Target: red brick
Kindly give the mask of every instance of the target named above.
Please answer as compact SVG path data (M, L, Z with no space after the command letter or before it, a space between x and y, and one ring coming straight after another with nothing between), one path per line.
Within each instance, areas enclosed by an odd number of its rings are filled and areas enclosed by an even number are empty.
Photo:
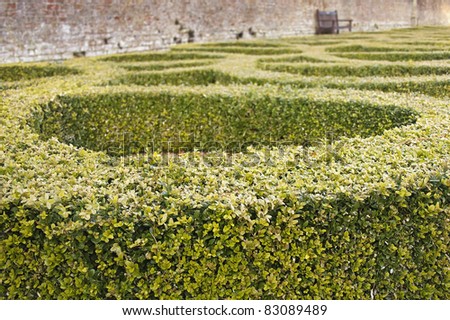
M248 29L255 31L257 36L284 36L314 33L314 13L316 9L331 10L337 9L341 18L354 18L355 27L354 31L374 30L376 25L380 30L398 27L407 27L411 25L412 0L383 0L375 1L353 0L335 0L331 1L315 0L217 0L213 1L199 0L179 0L175 1L157 0L97 0L93 1L77 0L27 0L0 0L1 6L4 10L0 10L0 29L4 31L0 40L0 49L9 45L7 50L12 60L23 43L48 44L44 47L36 47L36 57L57 55L65 52L69 54L78 48L85 46L86 37L96 40L95 52L118 50L113 48L119 43L130 51L134 48L159 49L171 43L170 39L186 36L180 32L181 24L185 30L193 29L196 37L193 41L202 41L234 39L237 33L244 32L245 37L250 37ZM447 0L424 0L418 2L418 20L423 25L450 25ZM62 28L41 28L42 23L55 26L59 24L71 27L69 33ZM32 54L24 51L24 55ZM381 7L385 10L376 10Z

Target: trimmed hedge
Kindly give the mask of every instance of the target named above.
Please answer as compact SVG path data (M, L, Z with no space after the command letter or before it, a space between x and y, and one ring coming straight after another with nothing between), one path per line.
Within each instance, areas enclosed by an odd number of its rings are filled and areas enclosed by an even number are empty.
M2 289L9 299L96 299L100 298L127 299L365 299L372 297L384 299L447 299L448 295L448 224L442 214L448 211L450 189L446 177L416 190L391 190L384 195L375 191L362 201L341 194L329 199L318 196L310 197L299 194L278 194L269 200L274 192L261 191L258 197L249 196L237 210L230 203L214 200L195 204L180 198L181 179L190 177L181 171L169 186L153 187L151 194L136 181L123 185L124 191L111 187L92 195L98 199L98 210L90 216L82 200L66 198L54 204L11 204L3 210L1 223L9 235L1 240L5 255L1 265L4 270L15 270L2 279ZM125 191L135 191L143 207L132 209L113 193ZM108 172L108 179L123 179L117 174Z
M249 41L245 42L241 41L233 41L229 42L225 42L207 43L199 45L199 47L230 47L261 48L271 48L286 47L286 44L277 43L269 42L261 42Z
M307 56L303 56L297 55L295 56L286 57L278 58L266 58L260 59L259 58L258 63L279 63L286 62L290 63L301 62L310 62L314 63L323 62L328 62L328 61L320 59Z
M388 52L417 51L440 51L443 49L439 47L426 47L404 46L394 46L390 47L376 46L352 45L348 45L346 46L342 46L327 48L326 51L331 52L350 52L348 53L355 52Z
M284 64L265 64L259 63L258 67L263 70L292 73L307 76L331 76L348 77L352 76L357 77L368 77L373 76L394 77L432 75L445 75L450 74L450 67L440 66L416 65L418 66L406 65L359 65L355 66L351 65L340 65L342 64L319 66Z
M342 40L324 40L312 39L309 37L301 37L297 38L285 38L282 40L290 44L306 45L315 46L329 45L342 44Z
M385 82L379 83L375 82L359 83L348 84L338 83L330 83L326 85L329 88L355 88L363 90L378 90L386 92L392 92L411 93L415 92L424 94L440 98L450 97L450 80L436 80L432 81L417 81Z
M176 72L156 73L132 73L122 76L117 79L113 80L108 83L110 85L118 85L122 84L147 86L164 85L204 85L219 84L226 85L234 83L243 83L244 80L234 76L216 70L208 69L202 69L200 70L189 70ZM250 78L247 82L248 83L252 82ZM255 81L259 81L256 78Z
M398 42L394 42L394 44L398 45L417 46L430 46L439 48L440 47L444 47L441 49L445 49L446 47L450 47L450 41L444 41L442 38L441 41L408 41Z
M179 68L189 68L194 67L205 66L213 64L215 62L209 61L194 61L190 62L181 62L165 64L157 64L135 65L126 65L120 66L123 68L129 71L156 71L172 69Z
M0 81L20 81L46 77L59 76L74 75L79 74L79 71L75 69L62 66L55 66L51 65L41 66L19 65L5 65L0 67Z
M207 165L200 153L190 153L178 163L172 162L160 167L159 154L153 154L143 163L139 157L128 165L121 165L102 155L70 147L53 140L44 143L26 139L11 146L12 154L3 169L6 175L0 206L1 241L0 267L2 271L1 289L8 299L102 298L125 299L311 299L443 299L449 296L448 270L450 183L448 165L450 145L443 137L448 134L448 115L439 103L406 97L323 90L319 91L291 92L292 97L303 95L311 98L321 92L322 101L373 103L388 106L383 100L396 97L396 104L420 106L429 120L433 113L443 122L421 121L416 125L387 131L380 137L346 140L330 145L331 153L317 146L309 149L288 146L281 153L276 149L261 149L238 155L227 165Z
M116 55L107 57L101 59L101 61L112 62L134 62L157 61L165 61L188 60L199 60L220 59L224 56L191 53L173 52L165 52L163 53L154 53L136 54L132 54Z
M16 89L20 86L16 84L8 85L4 84L0 84L0 91L12 89Z
M380 53L374 53L366 54L362 53L354 54L349 53L343 54L337 54L337 56L344 58L352 59L367 60L374 60L397 61L416 61L439 60L450 60L450 52L437 52L435 53L384 53L378 54Z
M311 46L322 46L338 44L342 43L342 41L330 41L322 40L324 41L319 41L315 40L317 41L311 41L302 43ZM300 41L299 44L301 44Z
M329 103L317 102L302 98L290 99L265 96L260 97L248 96L233 97L220 95L209 96L192 94L178 95L164 93L152 94L133 94L121 93L83 97L77 96L62 96L43 107L43 113L35 123L44 139L55 136L65 142L95 150L105 151L113 155L131 154L152 150L177 153L196 149L204 151L219 150L235 152L244 151L248 146L283 145L287 144L302 145L314 144L332 134L335 139L341 136L353 137L358 136L365 137L380 134L387 129L416 122L417 114L411 110L392 106L384 107L368 104L350 103Z
M2 90L0 102L0 131L3 141L0 145L0 297L4 299L397 299L448 299L450 295L450 115L447 95L439 95L439 85L445 91L448 75L390 79L373 77L341 79L340 75L310 78L296 74L274 73L257 70L254 57L223 54L223 60L216 66L225 74L257 79L262 85L241 84L198 86L97 86L126 74L115 62L88 58L67 63L80 69L83 75L35 82L31 86L15 83L17 90ZM184 128L176 121L186 119L199 125L189 130L200 130L218 123L214 134L258 126L257 143L267 138L270 132L294 132L294 138L300 140L299 128L303 125L312 132L323 131L322 139L301 145L257 145L237 153L227 151L153 152L118 157L67 144L81 137L89 140L98 147L116 132L123 133L122 126L134 133L137 141L157 127L146 125L157 118L170 136ZM444 38L449 28L419 28L370 34L366 36L380 43L401 34L415 41ZM306 54L328 61L329 55L319 47ZM330 124L351 135L336 135L320 128ZM436 97L415 94L381 92L404 89L412 93L427 90ZM296 89L295 82L317 88L305 90ZM366 45L369 41L354 41L346 37L349 44ZM227 124L238 119L243 122L235 128ZM205 110L211 111L212 117L200 117ZM326 89L326 85L343 85L337 89ZM247 135L240 134L239 139L247 141ZM438 66L424 61L423 66Z
M235 54L254 55L273 55L292 54L296 53L298 54L303 52L298 49L286 47L287 48L271 47L232 47L210 46L206 47L202 46L198 46L196 47L188 47L172 48L178 52L180 50L184 51L207 52L211 52Z

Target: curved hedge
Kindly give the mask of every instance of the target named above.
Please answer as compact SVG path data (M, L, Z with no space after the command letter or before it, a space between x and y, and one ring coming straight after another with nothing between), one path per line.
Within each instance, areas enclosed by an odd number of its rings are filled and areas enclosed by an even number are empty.
M251 49L258 48L271 48L286 47L286 44L270 42L261 42L249 41L245 42L241 41L231 41L229 42L223 42L209 43L201 44L200 47L236 47L253 48Z
M410 80L395 82L373 82L375 81L356 83L328 83L326 87L333 88L355 88L365 90L378 90L386 92L420 93L440 98L450 97L450 79L446 80L417 81Z
M188 70L175 72L175 71L163 73L129 73L109 82L108 85L119 85L121 84L147 86L168 85L188 85L192 86L199 85L205 85L217 84L228 85L234 83L243 83L245 80L217 70L209 69L197 69L195 70ZM252 82L249 79L247 83Z
M237 47L229 46L198 46L194 47L179 47L172 48L177 51L196 52L207 52L236 54L251 55L275 55L292 54L296 53L297 54L302 53L302 51L298 49L287 47L257 47L235 46Z
M344 46L340 46L328 48L327 47L326 51L331 52L343 52L341 53L348 52L348 53L355 52L394 52L415 51L441 51L443 47L433 47L427 46L429 47L407 46L393 46L389 47L383 46L376 46L354 45L348 45Z
M157 61L164 61L189 60L220 59L224 57L217 55L198 54L194 53L172 52L164 52L162 53L150 53L130 54L126 54L110 56L105 58L102 58L101 61L110 62L134 62Z
M172 69L179 68L187 68L205 66L213 64L214 62L206 60L206 61L179 62L174 63L162 64L161 63L155 64L132 65L121 65L121 67L129 71L156 71Z
M370 77L341 79L340 75L317 78L256 70L254 56L225 55L213 69L237 77L254 78L266 83L262 85L241 84L198 86L100 86L125 74L114 61L87 59L68 61L63 66L75 66L83 73L69 77L43 78L29 86L2 90L0 102L1 125L0 164L0 297L4 299L448 299L450 270L450 111L447 96L439 94L439 85L447 85L448 75L389 79ZM225 151L165 153L151 152L119 157L62 142L71 131L102 142L125 122L133 130L148 119L162 118L168 105L172 114L166 116L164 125L174 124L174 131L180 128L177 118L212 126L217 121L227 124L227 114L241 116L243 107L258 113L242 122L243 127L258 123L258 142L269 136L265 131L281 132L288 127L296 139L300 124L313 131L326 123L338 123L350 136L329 134L313 145L257 145L235 153ZM418 28L366 35L377 42L402 34L417 41L448 33L448 28ZM308 55L328 60L327 52L316 46ZM326 89L331 84L362 86L358 90L345 88ZM317 88L300 90L290 83L307 83ZM422 84L431 90L429 95L417 95ZM48 134L48 140L35 132L39 127ZM199 115L204 110L212 111L213 116L206 118ZM409 120L401 126L396 115ZM365 41L352 42L348 37L349 44L367 45ZM404 94L380 91L401 90L406 87ZM276 126L261 125L267 119ZM154 128L143 125L144 133ZM366 133L358 137L358 127ZM93 129L101 121L105 126Z
M79 71L73 68L69 68L64 66L46 65L41 66L35 65L4 65L0 67L0 81L20 81L46 77L58 76L75 75L79 73Z
M359 136L364 137L380 134L387 129L415 122L417 115L414 111L393 106L382 106L349 102L343 103L326 103L303 98L289 98L265 96L240 96L214 95L210 96L191 94L177 95L166 93L146 93L132 94L126 93L93 95L89 96L61 96L43 107L43 113L35 123L43 137L55 136L65 142L95 150L101 150L113 154L129 154L153 150L167 152L192 151L196 149L204 151L221 150L234 152L243 151L250 145L307 145L314 144L332 134L334 138Z
M371 53L367 54L363 53L353 53L337 54L337 56L344 58L353 59L366 60L403 61L416 61L439 60L450 60L450 52L434 52L432 53Z
M411 65L386 65L382 64L376 65L340 65L342 64L320 66L314 65L277 64L263 64L261 63L257 65L261 69L270 71L283 72L308 76L322 76L361 77L378 76L391 77L410 76L433 75L445 75L450 74L450 67L445 66Z
M303 56L297 55L296 56L292 56L279 58L266 58L260 59L259 58L258 63L275 63L288 62L292 63L299 62L309 62L313 63L318 62L328 62L328 61L315 58L307 56Z

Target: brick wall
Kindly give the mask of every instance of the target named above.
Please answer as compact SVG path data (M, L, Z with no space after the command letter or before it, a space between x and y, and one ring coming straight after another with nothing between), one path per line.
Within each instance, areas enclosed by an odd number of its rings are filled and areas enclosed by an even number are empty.
M368 31L411 26L414 0L163 0L0 0L0 62L29 61L70 58L74 56L92 55L166 48L174 43L191 41L198 42L231 39L242 33L244 38L259 37L274 37L315 33L314 11L318 8L325 10L337 9L341 18L354 18L355 31ZM422 25L450 25L450 0L417 0L417 22Z

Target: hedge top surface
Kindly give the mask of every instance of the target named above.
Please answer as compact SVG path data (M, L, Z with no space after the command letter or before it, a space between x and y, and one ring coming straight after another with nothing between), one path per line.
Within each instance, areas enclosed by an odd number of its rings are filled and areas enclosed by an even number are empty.
M35 122L44 136L48 138L56 135L62 141L96 150L102 150L112 154L126 155L151 150L176 153L196 150L203 151L244 152L250 146L316 145L328 136L338 140L341 136L350 137L358 136L363 137L380 134L386 130L416 122L418 114L410 109L391 106L335 100L327 101L300 96L296 97L277 95L241 94L237 95L209 94L184 94L169 92L151 93L119 92L103 94L76 96L60 96L54 101L42 106L43 112Z
M79 73L79 71L73 68L70 68L56 64L49 64L22 64L0 65L0 81L11 82L18 81L29 80L47 77L75 75Z
M398 61L415 61L438 60L450 60L450 52L446 51L440 52L414 53L346 53L338 54L337 56L345 58L367 60L375 60Z
M74 172L78 172L83 176L89 172L83 184L89 184L91 174L102 181L119 169L128 172L137 179L143 178L148 174L159 176L162 172L179 171L213 177L215 182L232 179L235 170L247 172L259 180L259 185L246 185L250 189L262 187L268 182L271 187L282 187L288 181L295 182L295 193L318 194L327 197L336 192L363 197L376 190L381 191L396 187L398 183L408 189L447 169L450 162L450 148L449 129L450 114L447 102L428 97L347 90L307 90L279 89L267 87L266 93L309 97L316 100L318 95L323 102L338 101L357 101L390 106L394 100L396 105L403 105L418 111L420 115L416 124L386 131L383 135L367 138L342 139L331 143L334 153L328 154L330 144L307 148L292 146L276 148L249 149L253 152L233 154L233 163L223 163L222 157L203 158L201 153L183 154L188 161L172 162L168 168L163 164L159 167L162 154L149 154L150 161L137 168L131 156L131 166L109 166L110 160L101 153L92 152L66 145L54 139L43 141L30 128L17 132L16 127L24 126L31 115L28 103L35 106L35 101L44 102L55 93L52 89L46 93L39 89L39 97L21 93L9 94L4 101L2 112L7 114L7 105L13 103L19 107L16 114L8 114L8 122L4 124L6 133L10 142L6 145L5 174L5 202L12 201L23 193L17 193L18 188L33 185L33 191L42 196L49 192L54 195L53 188L59 189L71 180ZM177 92L215 92L233 95L242 91L254 94L262 89L255 86L218 88L177 88ZM90 92L116 92L125 88L120 87L116 89L82 88L69 90L75 94L86 94ZM141 89L135 88L129 92L173 90L168 87L163 89L155 88ZM46 177L54 175L66 178L47 181L38 178L41 174ZM201 192L196 186L197 192L208 194L214 190L207 186L201 186ZM289 180L279 180L279 174L288 174ZM24 171L13 169L23 165L30 168ZM36 170L37 175L28 176L28 170ZM179 180L181 189L190 188ZM46 166L51 164L54 169L49 173ZM141 156L135 156L138 164ZM21 105L17 104L18 99L22 100ZM309 181L317 181L314 185ZM208 161L213 161L213 167Z
M219 55L214 55L191 53L186 53L166 52L163 53L149 53L127 54L117 55L101 58L100 60L112 62L128 62L151 61L179 61L188 60L219 59L223 57Z
M321 89L300 90L289 87L240 85L199 87L173 87L169 86L153 87L120 86L108 88L96 87L102 79L115 77L120 70L113 69L103 62L92 68L95 59L79 59L66 62L67 67L86 68L86 73L80 75L80 81L59 79L58 81L44 80L37 86L20 90L2 91L2 111L6 119L2 123L3 131L9 142L3 145L3 156L6 162L14 167L24 161L40 172L46 165L47 158L59 158L58 152L74 154L74 160L69 156L62 167L58 167L62 175L68 177L79 170L86 171L80 167L79 157L101 162L93 172L114 172L117 167L108 165L109 161L103 154L75 148L53 140L41 141L38 135L28 125L33 113L33 109L59 95L98 93L107 92L158 92L162 91L190 92L210 94L214 92L233 95L244 92L250 95L301 96L311 97L327 102L335 100L344 101L360 101L364 103L375 102L381 105L412 108L421 114L416 124L389 130L377 137L344 139L332 143L337 146L346 146L338 149L330 158L326 151L326 145L307 148L291 146L283 148L283 153L276 148L269 152L270 167L265 161L244 169L258 176L268 178L286 170L292 160L298 161L297 171L289 173L297 183L298 190L305 188L310 191L341 190L342 182L350 193L354 190L366 194L382 185L394 186L397 182L394 177L402 176L401 184L416 183L419 176L424 179L447 168L449 157L448 122L449 118L448 99L437 99L412 93L408 94L385 93L372 91ZM239 76L244 72L276 81L294 81L296 77L259 72L249 62L256 61L252 56L245 60L231 56L218 64L217 68ZM196 171L200 174L222 175L233 170L239 170L241 164L247 162L251 157L248 153L232 155L235 161L231 167L224 170L220 165L215 167L195 165L187 171ZM17 182L29 179L22 172L6 168L4 177L8 182L4 191L5 201L14 196ZM50 184L39 184L38 193L49 192L52 188ZM352 86L361 81L342 82L336 81L344 86ZM270 147L254 151L259 155L266 155ZM273 182L283 185L284 181L277 178ZM123 169L138 172L142 169L128 168ZM28 159L23 158L22 151L30 155ZM312 180L321 182L312 186L309 182ZM392 174L385 176L386 166ZM179 164L174 163L172 168L178 168ZM441 76L441 79L448 80L448 76ZM313 48L323 52L323 48ZM332 170L324 169L332 165ZM198 154L193 152L195 160ZM23 130L15 130L18 126Z

